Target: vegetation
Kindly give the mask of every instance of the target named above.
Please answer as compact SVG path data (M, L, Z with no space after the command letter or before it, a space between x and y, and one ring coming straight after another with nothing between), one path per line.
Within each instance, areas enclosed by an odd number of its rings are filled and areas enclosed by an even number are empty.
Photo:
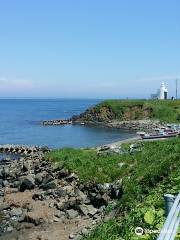
M142 239L153 240L157 239L157 237L163 225L165 220L164 203L163 197L164 193L170 193L175 195L179 192L180 188L180 182L179 169L176 169L165 179L158 183L156 187L148 194L144 197L142 201L138 201L135 199L133 204L131 205L131 209L123 211L123 213L117 218L101 224L88 236L84 239L89 240L106 240L104 239L113 240L118 240L116 239L125 240L137 240ZM142 236L137 236L135 233L135 229L140 226L144 232ZM180 239L180 228L175 239Z
M162 121L171 123L172 122L176 122L180 121L180 100L168 100L164 101L160 100L107 100L95 106L94 110L98 113L101 113L103 108L108 108L112 113L113 118L120 120L126 120L149 119L157 119Z
M56 150L47 155L47 158L54 162L58 166L64 167L78 174L82 182L86 182L91 181L99 183L100 182L111 182L118 179L123 179L123 195L116 207L119 209L119 213L116 219L108 221L97 227L91 235L86 237L86 240L101 240L134 239L134 240L138 239L134 231L137 226L141 227L148 230L142 237L144 239L156 239L157 233L150 232L151 230L158 231L161 227L164 221L163 198L163 194L166 192L175 194L179 192L180 188L180 178L179 174L180 162L180 139L178 138L163 141L143 142L142 151L132 154L128 153L120 155L115 154L104 156L100 156L93 150L64 149ZM128 145L124 145L124 149L128 149ZM112 209L110 205L108 209Z

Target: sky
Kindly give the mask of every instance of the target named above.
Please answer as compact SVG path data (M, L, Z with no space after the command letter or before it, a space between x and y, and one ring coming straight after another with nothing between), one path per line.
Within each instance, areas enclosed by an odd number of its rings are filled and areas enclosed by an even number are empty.
M31 97L80 98L148 98L160 85L163 80L167 84L169 91L169 97L175 94L175 79L180 77L180 16L179 12L180 6L179 0L74 0L0 0L0 97ZM179 81L179 93L180 91L180 79Z

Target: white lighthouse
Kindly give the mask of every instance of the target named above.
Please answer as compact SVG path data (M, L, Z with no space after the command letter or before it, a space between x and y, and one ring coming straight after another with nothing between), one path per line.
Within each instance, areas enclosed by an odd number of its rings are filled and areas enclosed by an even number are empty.
M151 99L153 99L166 100L168 96L168 92L167 88L164 83L163 81L160 87L160 89L158 89L156 94L151 94Z
M168 90L167 89L164 83L165 82L162 82L161 86L160 86L158 99L162 100L167 99Z

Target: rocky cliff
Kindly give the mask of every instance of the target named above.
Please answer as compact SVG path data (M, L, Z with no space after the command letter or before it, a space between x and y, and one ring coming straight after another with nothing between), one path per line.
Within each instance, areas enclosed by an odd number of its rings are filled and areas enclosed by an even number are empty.
M121 107L117 108L117 111L114 111L112 107L107 105L107 106L103 104L91 108L87 110L83 113L78 116L73 116L72 120L75 122L83 122L88 123L92 122L96 123L100 122L101 124L102 122L106 123L113 120L126 121L135 120L150 119L152 115L152 108L150 107L145 107L141 105L125 107Z

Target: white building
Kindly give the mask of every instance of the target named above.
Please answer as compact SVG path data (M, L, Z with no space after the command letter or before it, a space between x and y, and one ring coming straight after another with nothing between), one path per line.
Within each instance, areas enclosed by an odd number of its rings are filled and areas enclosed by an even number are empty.
M151 94L151 99L158 99L163 100L167 99L168 95L168 91L166 86L165 85L163 81L160 87L160 89L158 89L156 94Z

